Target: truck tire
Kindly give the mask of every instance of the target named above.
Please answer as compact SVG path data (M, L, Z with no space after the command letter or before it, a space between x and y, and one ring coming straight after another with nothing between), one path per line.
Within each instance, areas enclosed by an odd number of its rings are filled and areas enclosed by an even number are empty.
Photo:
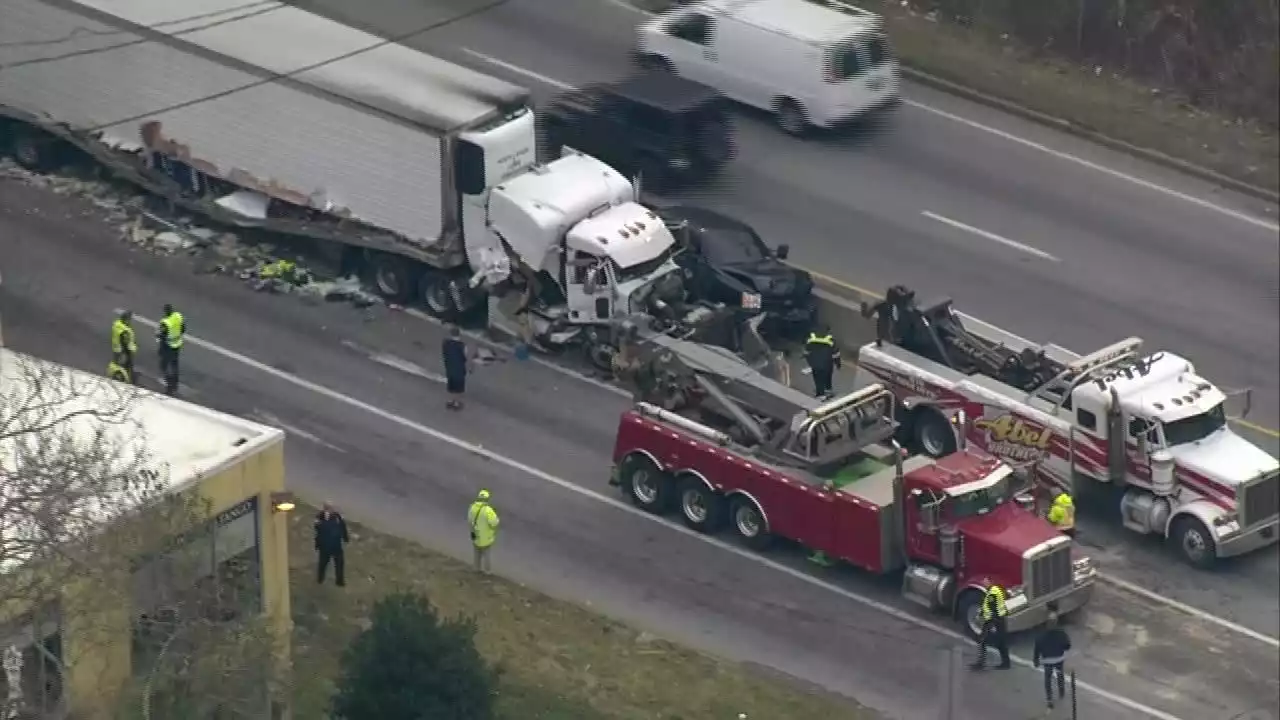
M369 259L369 263L373 278L373 283L378 292L389 302L403 303L412 298L417 286L417 269L414 263L404 258L385 253L373 253Z
M692 529L704 533L712 533L720 528L724 516L724 499L698 478L693 476L684 476L679 484L679 505L683 522Z
M784 98L775 103L775 122L787 134L798 137L805 135L811 128L806 111L800 103L790 98Z
M483 309L487 314L487 304L485 294L473 291L467 285L466 280L456 273L449 273L431 270L426 270L419 276L417 287L417 297L429 315L447 322L469 322ZM454 289L451 284L457 285L458 298L454 298Z
M7 134L9 135L6 149L18 164L32 172L50 172L58 169L63 163L64 154L61 141L52 136L37 130L13 124Z
M1210 569L1216 564L1216 544L1212 534L1206 526L1196 518L1184 515L1174 520L1169 533L1169 541L1182 559L1194 567L1201 569Z
M955 619L962 627L967 636L976 641L980 639L982 631L981 606L983 595L981 591L971 588L963 592L957 600L955 612Z
M913 432L913 442L916 449L929 457L938 458L948 455L956 451L956 436L952 425L938 410L931 408L919 408L913 414L912 420Z
M670 476L655 465L653 461L643 455L632 455L625 458L619 466L619 478L621 487L634 504L641 509L656 515L664 514L670 506L674 495L674 484Z
M768 548L772 540L764 514L754 501L748 498L739 496L734 498L730 505L730 518L735 534L749 547L758 551L762 551Z

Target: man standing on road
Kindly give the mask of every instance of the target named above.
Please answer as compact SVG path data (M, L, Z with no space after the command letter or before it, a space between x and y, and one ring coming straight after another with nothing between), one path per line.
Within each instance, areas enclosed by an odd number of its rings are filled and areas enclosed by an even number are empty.
M138 350L135 333L131 324L132 313L129 309L117 310L117 317L112 324L111 333L112 360L108 368L108 376L116 380L138 386L139 382L135 369L135 359Z
M821 324L809 335L805 347L805 356L815 384L815 395L820 398L831 396L834 370L841 366L841 357L827 326Z
M1001 660L998 669L1010 669L1011 663L1007 640L1007 608L1005 590L999 585L993 584L988 588L981 601L980 614L983 626L979 641L978 656L972 667L977 671L985 668L987 649L993 646L998 650Z
M1065 698L1065 682L1064 665L1066 656L1071 647L1070 637L1058 624L1056 614L1051 614L1045 626L1035 640L1033 655L1033 664L1038 668L1043 666L1044 688L1048 709L1054 709L1053 680L1056 675L1057 696L1060 701Z
M461 337L460 329L456 326L450 326L448 336L443 342L442 349L446 381L446 389L449 396L446 407L453 410L460 410L463 406L462 397L465 391L468 359L466 346Z
M177 394L179 383L179 356L184 343L186 328L184 316L175 310L171 304L165 304L163 310L163 316L158 326L157 335L161 374L164 379L166 394L173 396Z
M470 528L470 534L474 549L474 566L477 571L487 574L491 571L490 558L490 550L495 542L499 523L498 515L490 503L490 494L488 490L482 489L478 494L476 499L470 506L467 517Z
M345 521L341 514L336 511L331 503L326 502L314 521L315 547L318 556L317 571L317 584L323 584L327 567L332 561L336 585L340 587L345 586L345 546L349 541L349 535Z

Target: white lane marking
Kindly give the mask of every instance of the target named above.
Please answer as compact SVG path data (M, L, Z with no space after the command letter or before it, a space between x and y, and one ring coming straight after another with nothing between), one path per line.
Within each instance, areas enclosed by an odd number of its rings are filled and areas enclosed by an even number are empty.
M1205 622L1256 640L1272 647L1280 647L1279 639L1230 621L1185 603L1165 597L1108 573L1099 572L1097 578L1120 589L1136 594L1148 600L1179 611ZM588 376L570 368L533 356L532 361L555 372L592 385L621 397L631 399L633 395L617 385ZM493 340L473 331L463 331L464 334L497 350L510 351L510 346ZM443 322L421 311L407 307L403 312L417 318L438 326L444 326ZM811 374L811 369L805 367L800 372L806 375Z
M208 341L188 335L185 340L193 345L339 403L360 410L394 424L540 480L564 490L659 524L670 530L712 545L727 552L828 591L904 622L958 641L967 641L966 637L957 632L938 626L893 607L713 537L706 536L691 529L661 519L620 500L586 488L494 451L448 434L264 363L250 357ZM1083 682L1078 682L1078 687L1112 703L1160 720L1183 720L1175 716L1132 699ZM1031 660L1013 654L1012 659L1022 666L1032 667ZM155 321L134 315L136 320L150 327L156 327Z
M1130 582L1111 576L1099 577L1120 589L1147 599L1167 605L1172 608L1202 620L1206 620L1239 634L1275 648L1280 648L1280 639L1265 634L1222 618L1211 615L1192 606L1162 596L1152 591Z
M562 90L570 90L575 89L573 85L527 69L519 66L462 46L462 51L485 62Z
M1054 262L1060 262L1059 258L1051 254L1033 247L1004 237L999 235L929 211L922 211L921 215L932 220L992 241L1037 257Z
M399 370L404 373L420 377L434 382L443 384L447 381L443 376L433 373L410 361L388 354L372 354L367 357L374 362Z
M902 103L980 131L986 132L1006 140L1080 166L1228 217L1273 232L1280 232L1280 224L1252 214L1232 209L1201 198L1100 164L1045 145L920 102L903 98ZM575 89L570 84L468 48L462 47L462 51L485 62L562 90ZM611 4L624 5L620 0L611 0ZM638 8L632 8L646 15L652 14Z
M344 454L346 450L330 443L311 433L284 422L272 414L255 409L251 416L266 424L285 430L289 435L296 436L333 451Z

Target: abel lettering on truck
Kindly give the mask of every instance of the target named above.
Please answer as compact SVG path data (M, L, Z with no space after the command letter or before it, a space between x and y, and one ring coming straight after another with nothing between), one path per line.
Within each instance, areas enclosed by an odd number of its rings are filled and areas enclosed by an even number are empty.
M980 418L974 424L975 428L985 432L987 440L986 449L995 455L1015 461L1041 461L1047 456L1052 434L1048 427L1038 427L1010 413L1006 413L993 418Z

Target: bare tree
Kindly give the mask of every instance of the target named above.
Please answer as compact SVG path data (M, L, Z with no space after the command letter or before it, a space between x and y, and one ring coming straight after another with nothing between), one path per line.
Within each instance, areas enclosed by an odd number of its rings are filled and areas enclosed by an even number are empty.
M173 493L166 468L148 448L144 429L136 418L140 391L33 358L5 352L0 355L0 607L18 609L0 613L0 623L27 629L22 705L27 717L56 717L62 710L62 679L75 663L106 644L130 643L133 649L132 681L123 694L131 717L146 715L150 707L154 718L260 718L270 690L272 643L255 603L243 601L235 562L215 564L211 537L217 521L197 491ZM85 654L63 658L58 645L43 640L71 604L75 606L76 642ZM123 608L133 619L132 634L120 625ZM110 676L119 666L103 668Z

